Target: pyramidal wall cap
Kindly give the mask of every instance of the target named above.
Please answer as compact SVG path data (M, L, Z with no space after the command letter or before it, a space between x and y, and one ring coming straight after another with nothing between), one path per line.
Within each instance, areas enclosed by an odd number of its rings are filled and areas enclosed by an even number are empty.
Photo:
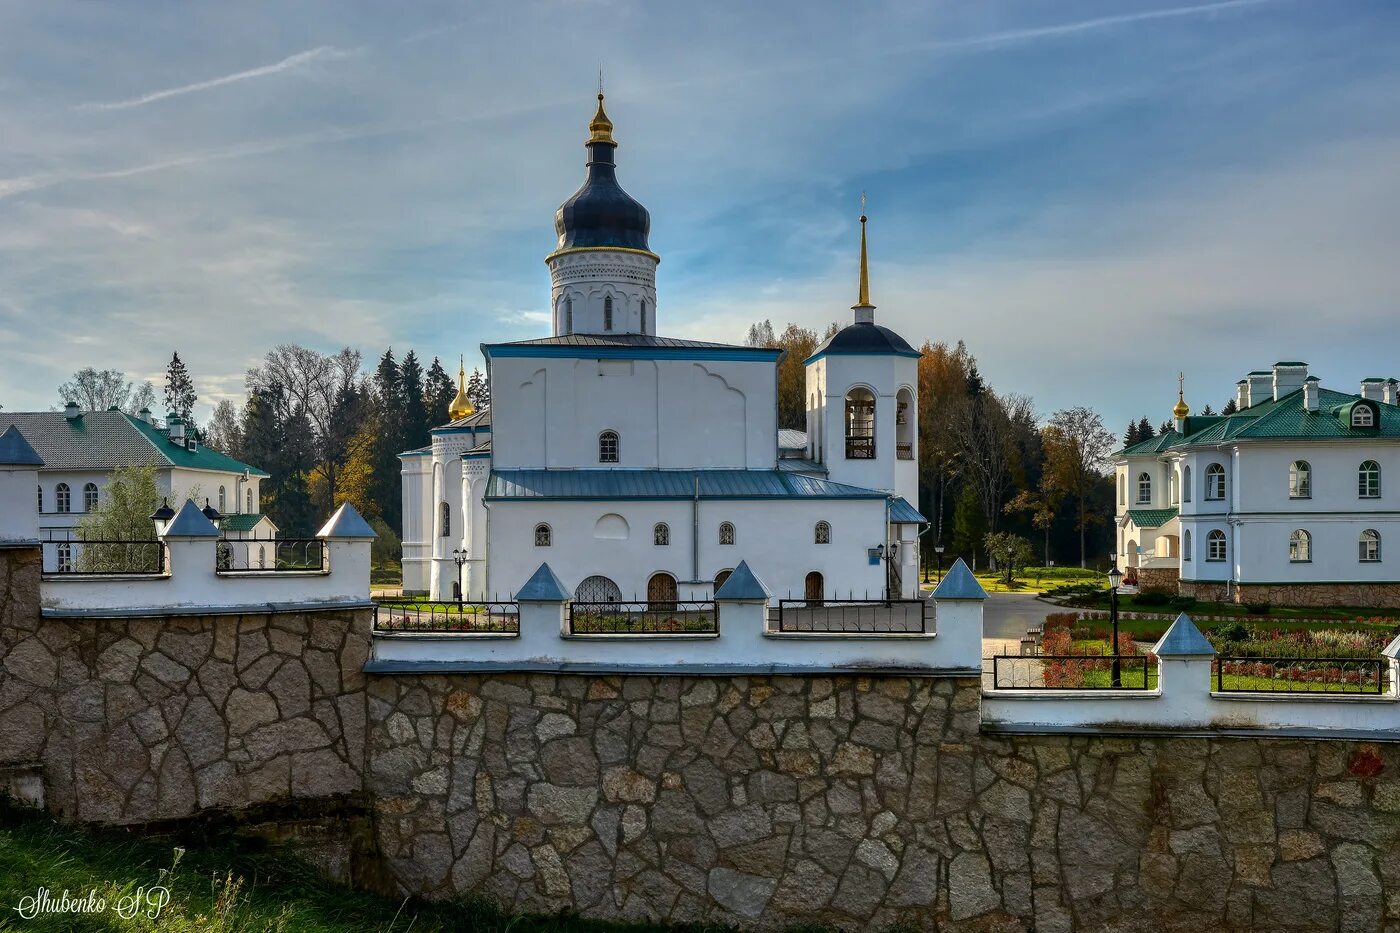
M516 601L539 602L564 602L571 598L570 592L547 563L542 563L516 594Z
M1382 655L1391 658L1400 658L1400 635L1398 635L1382 650Z
M16 426L10 425L0 437L0 466L43 466L44 462Z
M319 538L356 539L377 539L377 534L369 524L351 504L347 502L341 505L316 535Z
M739 564L715 593L714 598L718 600L768 600L771 594L765 586L753 572L746 561L741 560Z
M219 537L219 532L215 525L204 515L200 507L195 504L193 500L187 499L174 518L168 524L162 537L213 538Z
M1186 614L1181 613L1151 651L1159 657L1213 657L1216 653L1214 648Z
M972 573L963 559L958 558L935 589L932 596L935 600L987 600L987 593Z

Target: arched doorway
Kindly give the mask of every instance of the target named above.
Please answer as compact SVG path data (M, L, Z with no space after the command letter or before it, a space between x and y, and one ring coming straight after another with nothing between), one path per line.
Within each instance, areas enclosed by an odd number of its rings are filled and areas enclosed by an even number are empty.
M647 598L648 608L653 610L674 611L676 607L677 595L677 586L675 578L668 573L658 572L649 579L647 587Z
M595 575L585 578L578 586L575 593L575 602L603 604L611 607L615 611L622 598L620 589L615 582L605 576Z
M721 588L733 572L731 568L722 570L715 576L713 585L716 592Z
M824 578L820 572L812 571L806 575L804 583L804 600L809 607L822 605L824 598Z

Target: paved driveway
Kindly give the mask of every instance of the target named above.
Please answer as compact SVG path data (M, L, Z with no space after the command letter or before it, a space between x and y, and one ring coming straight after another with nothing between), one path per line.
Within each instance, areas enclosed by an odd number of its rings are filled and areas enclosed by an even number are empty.
M1042 623L1047 615L1058 610L1058 608L1029 594L1003 593L990 593L984 605L984 639L1009 640L1019 641L1028 628Z

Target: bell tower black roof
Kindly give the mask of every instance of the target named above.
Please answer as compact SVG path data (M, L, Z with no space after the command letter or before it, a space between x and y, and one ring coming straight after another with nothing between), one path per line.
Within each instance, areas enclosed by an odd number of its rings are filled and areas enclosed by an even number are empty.
M590 125L590 137L586 144L588 152L587 173L584 183L556 212L555 224L559 250L583 248L620 248L650 252L648 245L650 218L647 209L624 191L616 179L615 152L617 145L612 136L612 125L603 108L604 95L598 93L598 109Z

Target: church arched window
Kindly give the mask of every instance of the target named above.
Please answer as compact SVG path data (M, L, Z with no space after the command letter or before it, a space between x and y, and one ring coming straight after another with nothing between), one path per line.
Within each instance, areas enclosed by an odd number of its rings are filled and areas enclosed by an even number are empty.
M611 296L607 296L604 300L604 331L610 331L613 329L613 300Z
M733 545L735 542L735 529L733 524L728 522L722 522L719 527L719 545Z
M535 526L534 533L534 545L537 547L547 547L551 546L552 540L552 534L550 525L542 523Z
M876 402L874 394L864 387L854 387L846 394L845 405L846 459L875 459L875 412Z
M665 523L657 523L654 527L654 545L659 546L669 546L670 542L670 531L669 526Z
M566 297L564 310L565 312L564 333L573 333L573 297Z
M445 538L450 536L451 532L451 509L450 504L443 501L440 505L440 536Z
M640 325L639 330L643 333L647 333L647 303L644 298L640 303Z
M71 496L70 487L65 483L58 483L55 488L56 510L61 513L66 513L71 511Z
M619 435L614 431L609 430L602 432L599 436L599 463L619 463Z
M90 482L85 484L83 492L84 502L84 510L88 512L92 511L97 507L99 496L98 488L95 483Z
M816 523L814 531L814 544L831 544L831 528L829 523L823 520Z

